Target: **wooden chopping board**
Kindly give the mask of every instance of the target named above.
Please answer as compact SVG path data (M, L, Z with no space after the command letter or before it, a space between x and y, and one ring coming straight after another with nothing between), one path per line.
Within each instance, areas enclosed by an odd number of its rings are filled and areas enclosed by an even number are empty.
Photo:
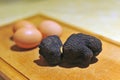
M39 57L38 47L28 50L23 50L16 47L14 42L11 38L13 34L12 29L13 23L6 25L5 26L0 28L0 69L1 75L5 75L4 78L6 80L48 80L120 80L120 45L119 45L120 43L116 42L105 37L79 28L79 29L75 27L72 25L67 24L63 22L49 17L44 15L37 15L26 19L27 20L35 24L36 25L38 25L41 21L49 19L52 20L57 21L63 28L63 33L61 37L60 37L63 43L68 37L70 35L73 33L77 33L80 32L91 35L95 36L100 39L102 40L103 45L103 49L99 56L97 57L98 61L92 64L90 64L90 66L84 68L76 66L63 65L51 66L47 65L42 61L40 55ZM6 78L7 77L9 78Z

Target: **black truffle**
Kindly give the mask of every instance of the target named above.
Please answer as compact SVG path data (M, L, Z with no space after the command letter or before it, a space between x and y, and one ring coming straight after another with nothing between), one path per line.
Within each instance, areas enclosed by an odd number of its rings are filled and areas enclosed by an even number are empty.
M88 65L89 65L89 62L90 64L92 58L96 56L101 52L102 48L102 44L100 40L92 36L80 33L76 34L72 34L66 41L63 46L63 60L68 63L73 64Z
M93 59L96 59L96 56L99 55L99 54L102 50L102 42L100 40L93 36L88 35L81 33L76 33L78 34L74 34L70 35L70 36L66 41L63 46L62 45L62 43L59 37L54 35L46 37L47 38L43 39L39 46L40 50L39 51L40 55L42 55L50 65L56 65L60 63L62 62L60 61L62 61L69 64L77 64L85 66L88 66L92 61L93 63ZM63 53L62 54L61 48L62 47Z
M102 42L98 39L96 37L85 34L79 33L75 35L79 36L80 40L83 40L84 41L86 46L92 50L93 54L93 56L95 56L99 55L99 54L102 50Z
M61 53L60 49L62 45L62 43L58 36L54 35L50 36L46 37L48 38L43 39L39 46L40 50L39 51L40 55L41 55L45 58L48 63L48 64L52 65L56 65L60 63L61 61Z

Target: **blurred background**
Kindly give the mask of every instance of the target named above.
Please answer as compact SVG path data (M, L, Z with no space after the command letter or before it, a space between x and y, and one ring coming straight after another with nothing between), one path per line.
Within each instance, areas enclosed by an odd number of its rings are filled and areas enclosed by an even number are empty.
M63 21L70 24L74 25L78 27L82 27L83 28L110 38L117 41L120 41L120 0L0 0L0 26L13 22L19 19L26 18L24 17L29 17L34 15L40 13L50 16Z

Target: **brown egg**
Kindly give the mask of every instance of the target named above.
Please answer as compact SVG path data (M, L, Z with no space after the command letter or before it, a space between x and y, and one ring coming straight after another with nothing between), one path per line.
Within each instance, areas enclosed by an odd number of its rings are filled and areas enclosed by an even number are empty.
M34 27L36 26L31 23L25 20L21 20L21 21L16 22L13 27L13 32L15 33L18 29L26 27L29 28L36 28Z
M22 48L26 48L26 49L35 47L40 43L42 39L42 35L39 30L38 30L34 28L22 28L18 30L14 33L13 38L13 39L18 47Z
M62 27L57 23L53 21L49 20L46 20L41 23L40 24L38 27L38 28L40 31L44 36L55 35L60 36L62 33Z

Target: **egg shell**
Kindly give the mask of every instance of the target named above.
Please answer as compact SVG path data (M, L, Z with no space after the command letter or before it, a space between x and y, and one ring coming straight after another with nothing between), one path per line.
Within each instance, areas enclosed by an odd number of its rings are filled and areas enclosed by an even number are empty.
M49 20L44 20L46 21L41 22L38 27L38 28L45 38L45 36L55 35L60 36L61 36L62 32L62 28L57 22Z
M40 31L34 28L22 28L18 30L14 33L13 38L13 39L18 47L22 48L26 48L26 49L35 47L40 43L42 39L42 34L39 32Z
M34 24L30 23L31 22L24 20L23 20L16 22L13 26L13 31L14 33L21 28L25 28L23 27L30 28L36 28Z

